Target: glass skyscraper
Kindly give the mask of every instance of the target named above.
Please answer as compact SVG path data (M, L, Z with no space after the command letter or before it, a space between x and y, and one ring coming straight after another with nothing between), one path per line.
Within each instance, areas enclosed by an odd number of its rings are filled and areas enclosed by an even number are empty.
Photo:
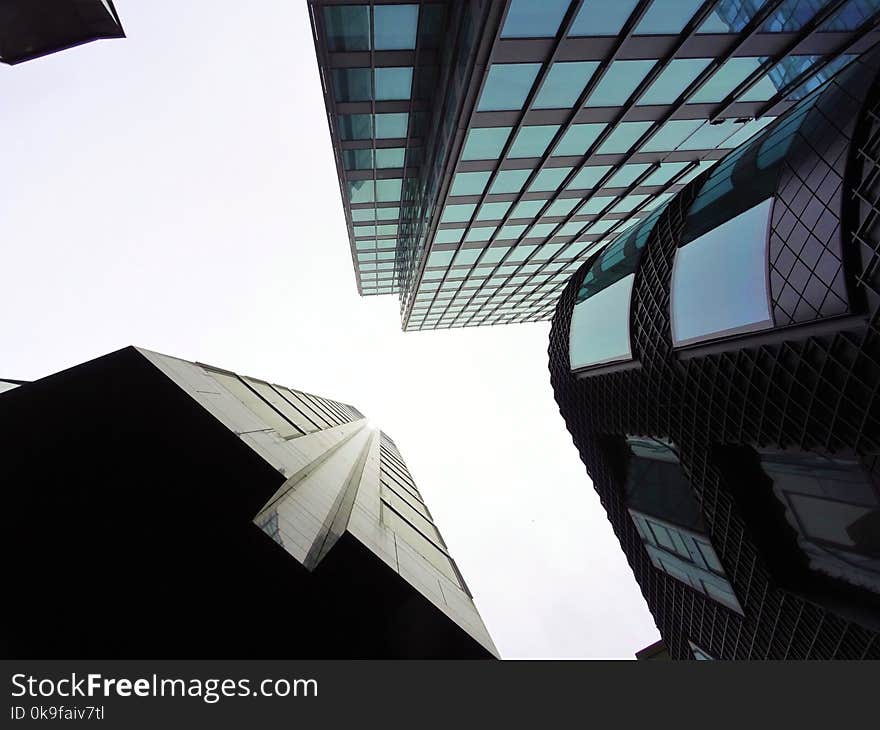
M309 0L310 11L358 290L364 295L398 294L405 331L549 319L566 280L587 258L658 209L688 183L755 134L877 41L878 0L479 0L456 2L378 2L371 4Z

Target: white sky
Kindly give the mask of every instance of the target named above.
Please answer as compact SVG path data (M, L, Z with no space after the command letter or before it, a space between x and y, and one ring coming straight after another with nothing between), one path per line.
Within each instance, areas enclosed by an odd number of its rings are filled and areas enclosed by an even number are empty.
M305 0L116 2L128 39L92 43L14 67L0 66L1 203L4 275L0 295L0 377L35 379L131 344L257 376L352 403L395 439L472 591L489 630L504 657L629 657L659 635L553 400L547 367L548 323L402 334L396 296L360 299L356 290Z

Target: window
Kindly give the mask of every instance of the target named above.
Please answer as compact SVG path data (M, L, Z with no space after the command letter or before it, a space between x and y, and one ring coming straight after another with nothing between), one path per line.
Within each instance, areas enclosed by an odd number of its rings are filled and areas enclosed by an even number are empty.
M469 130L462 154L461 160L494 160L500 158L504 146L511 132L512 127L499 127L495 128L473 128Z
M344 168L347 170L355 170L372 169L374 165L373 160L373 149L352 149L350 150L342 150Z
M370 22L368 5L344 5L340 6L324 6L324 21L326 30L328 49L332 51L359 51L370 50Z
M541 67L540 63L524 64L494 64L490 67L478 105L478 111L491 111L518 110L522 108Z
M604 176L612 168L609 166L601 165L599 166L589 166L581 168L567 187L569 189L578 189L589 190L595 187Z
M657 152L674 150L699 128L705 123L701 120L670 120L663 124L642 147L640 151L645 152Z
M655 64L655 60L625 60L623 61L614 61L587 100L585 105L589 107L610 106L619 106L625 103L630 96Z
M500 220L507 212L512 204L509 202L497 202L495 203L485 203L481 206L475 220Z
M570 126L552 152L553 156L561 156L584 155L606 127L606 123L586 123L584 124L574 124Z
M539 109L556 108L568 108L572 107L586 86L599 64L595 61L574 61L570 62L557 62L552 65L533 104L533 108Z
M527 169L522 170L503 170L498 172L488 193L493 194L516 193L520 191L533 170Z
M345 141L356 140L365 140L373 138L373 122L372 115L368 114L354 114L350 115L339 115L338 119L339 131L341 139Z
M375 151L376 168L380 169L404 167L405 148L380 148Z
M712 59L704 58L696 59L673 59L648 88L636 104L642 105L661 104L672 104L710 63Z
M450 191L450 195L454 196L469 195L480 195L484 190L488 182L491 172L489 171L481 171L477 172L460 172L455 175Z
M650 168L652 164L646 163L624 164L605 184L606 187L626 187L630 185Z
M628 152L640 137L651 127L653 123L648 121L642 122L623 122L618 125L600 146L597 151L597 154L623 153Z
M679 34L693 17L696 12L703 3L703 0L654 0L635 29L634 34L642 35Z
M699 28L697 32L703 34L717 34L738 33L742 31L755 14L764 4L767 0L727 0L723 3L719 3Z
M337 102L349 102L368 101L372 99L372 70L368 68L345 68L341 69L332 69L331 75L334 94Z
M375 97L376 101L393 100L405 100L410 98L411 94L413 67L385 67L375 69Z
M539 171L529 188L529 192L551 192L557 190L560 184L573 168L569 167L564 167L560 168L545 168Z
M406 138L407 135L408 113L380 113L375 115L375 133L376 139Z
M614 36L618 35L637 4L638 0L584 0L580 10L573 23L570 32L570 36Z
M375 50L415 50L419 5L374 5L374 32Z
M729 59L720 66L695 94L690 97L687 103L716 103L720 102L761 65L761 59L757 57L735 57Z
M508 153L508 158L524 158L541 157L559 129L559 125L538 125L522 127L515 138Z
M738 613L743 613L732 587L725 575L723 567L708 538L700 507L679 462L675 445L659 439L628 436L626 440L629 452L624 490L631 518L655 567L703 594Z
M543 200L532 200L530 201L523 201L519 202L512 213L511 218L517 219L534 218L547 202Z
M570 0L511 0L507 15L501 34L501 38L529 38L554 37L557 33L560 25L570 4Z

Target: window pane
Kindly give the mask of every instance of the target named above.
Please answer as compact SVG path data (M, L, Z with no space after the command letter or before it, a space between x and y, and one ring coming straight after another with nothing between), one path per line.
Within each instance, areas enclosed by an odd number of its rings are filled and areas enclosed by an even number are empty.
M676 34L681 32L705 0L654 0L633 33L639 35Z
M349 68L345 69L332 69L332 80L335 99L340 102L349 102L368 101L372 99L372 91L371 68Z
M404 167L405 148L378 148L375 153L376 165L377 168L387 168Z
M624 103L656 63L652 60L627 60L613 62L598 85L588 99L585 105L589 107L604 106L618 106Z
M613 361L628 360L632 358L629 330L629 313L634 274L630 274L577 304L573 311L570 328L570 365L573 370Z
M546 216L564 216L570 213L580 202L580 198L568 198L566 199L559 199L552 203L544 214Z
M552 65L534 102L533 108L568 108L572 107L586 86L599 64L594 61L577 61L573 62L557 62Z
M773 325L767 286L767 241L772 199L768 199L677 249L674 261L670 302L673 342L677 346L742 332L764 329Z
M385 207L376 209L376 216L378 220L397 220L400 215L400 207Z
M469 130L466 142L461 156L461 160L491 160L499 158L511 131L512 127L499 127L495 128L473 128Z
M604 166L590 166L582 168L568 185L566 189L580 189L589 190L593 188L599 181L612 167Z
M418 5L374 5L374 44L376 50L414 50L418 20Z
M437 231L434 237L434 243L457 243L461 242L464 232L464 228L458 229L441 229Z
M351 217L353 222L370 222L375 221L375 208L370 208L368 209L355 209L351 211Z
M707 34L712 33L716 34L737 33L743 30L750 20L767 0L725 0L725 2L720 2L699 28L697 32Z
M490 189L489 194L515 193L520 191L531 173L531 170L504 170L498 172L494 181Z
M712 59L676 59L670 62L664 70L655 80L636 104L642 105L657 104L672 104L710 63Z
M587 149L592 145L607 125L603 123L587 123L583 124L574 124L568 129L554 149L552 153L555 156L582 155L586 153Z
M769 18L761 26L761 32L795 32L804 26L822 6L828 4L828 0L821 0L817 3L813 0L783 0L780 6L770 14Z
M349 195L350 202L354 204L361 203L375 202L375 189L373 180L348 181Z
M597 154L620 153L627 152L644 133L651 127L653 122L626 122L620 123L617 127L602 144L597 150Z
M620 168L605 184L606 187L626 187L632 184L638 177L646 172L652 166L648 163L638 163L636 164L627 164Z
M587 200L577 213L579 215L594 215L601 212L614 200L614 196L594 196Z
M406 138L407 132L408 113L382 113L375 115L376 133L376 139Z
M412 67L375 68L376 101L389 100L405 100L410 98L411 92L413 69Z
M395 202L400 200L402 184L402 179L384 179L376 181L376 193L378 202Z
M440 221L442 223L465 222L469 221L473 213L476 208L476 204L455 204L451 205L446 205L443 211Z
M373 168L373 149L355 149L353 150L343 150L342 152L344 167L347 170L360 170Z
M688 103L716 103L720 102L754 71L760 66L760 58L756 57L729 58L688 101Z
M850 0L819 27L819 32L846 32L855 30L875 12L880 9L880 0Z
M371 139L373 135L372 118L371 114L354 114L350 115L339 115L338 120L340 136L342 140L360 140Z
M534 218L546 203L546 201L540 200L534 200L530 201L522 201L518 203L511 216L511 218L517 219Z
M555 36L570 4L570 0L511 0L507 16L501 34L501 38L528 38L551 37Z
M569 167L561 168L546 168L540 171L529 188L529 192L546 192L555 191L573 168Z
M494 64L490 67L480 99L478 111L518 110L522 108L537 75L541 68L541 64L533 63L529 64Z
M460 172L455 175L453 181L450 191L450 195L454 196L461 195L478 195L483 192L491 174L491 171L481 171L477 172Z
M529 230L526 237L529 238L543 238L549 235L558 225L554 223L540 223L532 226Z
M639 0L584 0L570 31L570 36L614 36L618 34L634 9Z
M499 220L506 214L512 203L508 202L496 202L492 203L484 203L480 208L475 220Z
M730 119L717 124L713 124L706 122L693 134L686 140L679 145L677 149L682 150L715 149L721 146L725 146L724 141L740 128L734 120Z
M664 185L690 165L690 162L665 162L644 180L640 184L645 186Z
M466 236L465 241L470 242L478 242L490 240L497 228L496 226L477 226L471 228Z
M625 197L608 212L614 213L627 213L632 211L644 202L649 196L645 194L634 194Z
M561 125L538 125L536 126L525 126L520 129L508 153L508 158L520 158L541 157Z
M369 35L369 5L348 5L346 6L324 6L324 19L329 51L355 51L370 50Z
M640 148L643 152L666 151L674 150L703 124L703 120L672 120L667 122Z

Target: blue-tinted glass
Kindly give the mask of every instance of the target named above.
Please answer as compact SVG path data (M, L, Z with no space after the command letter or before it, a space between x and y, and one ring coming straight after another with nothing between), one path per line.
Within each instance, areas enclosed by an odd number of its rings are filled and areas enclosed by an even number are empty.
M798 101L804 98L834 75L841 69L852 61L857 56L850 54L843 54L831 61L809 78L795 90L788 95L788 99L794 101Z
M382 179L376 181L376 193L378 202L395 202L400 200L402 185L402 179Z
M411 92L413 71L413 67L388 67L375 69L375 92L377 101L390 100L405 100L410 98Z
M508 152L508 158L522 158L539 157L543 155L554 136L558 130L560 125L522 126Z
M493 203L485 203L481 206L475 220L500 220L505 215L512 204L511 202L495 202Z
M779 7L774 10L761 26L761 32L794 32L800 30L807 22L811 20L822 7L828 4L829 0L783 0Z
M556 234L558 236L573 236L579 234L582 228L584 228L585 224L581 222L569 222L560 227Z
M376 236L386 237L396 235L398 231L398 225L394 224L376 225Z
M499 127L495 128L473 128L469 130L466 142L461 156L461 160L485 160L498 159L511 131L512 127Z
M534 218L547 202L543 200L532 200L530 201L522 201L517 204L513 211L511 218L517 219Z
M345 170L354 170L371 169L373 166L373 153L372 149L355 149L342 151L344 166Z
M454 255L455 251L432 251L427 262L427 266L448 266Z
M522 108L530 90L541 67L540 63L528 63L524 64L494 64L490 67L478 105L478 111L518 110Z
M604 287L584 300L577 303L573 311L570 325L569 346L570 368L574 370L600 364L632 359L629 324L630 314L630 303L635 274L628 274Z
M637 178L648 170L652 166L648 163L637 163L635 164L626 164L616 173L612 177L609 181L605 183L605 187L626 187L632 184Z
M435 234L434 239L434 243L459 243L462 239L465 228L460 228L458 229L439 229Z
M371 222L375 221L375 208L370 208L368 209L355 209L351 211L351 217L353 222Z
M754 71L760 67L761 59L757 57L736 57L727 60L687 102L692 103L719 103Z
M529 188L529 192L544 192L555 191L573 168L569 167L564 167L560 168L546 168L541 170L532 183Z
M497 238L498 240L507 239L517 239L526 230L527 226L525 225L506 225L500 228Z
M543 238L547 236L559 225L555 223L540 223L532 226L529 230L526 237L529 238Z
M596 154L622 153L627 152L644 133L651 127L653 122L626 122L620 123L598 149Z
M627 60L613 62L584 105L590 107L603 106L619 106L625 102L655 64L655 60Z
M460 172L455 175L450 191L450 195L456 196L461 195L478 195L483 192L491 174L491 171L481 171L479 172Z
M380 148L376 150L375 156L377 169L388 168L403 167L405 155L405 148Z
M497 227L495 226L477 226L471 228L465 238L465 242L478 242L490 240Z
M329 51L355 51L370 50L369 26L369 5L346 5L342 6L324 6L324 20L327 38L327 43Z
M376 225L354 225L354 234L356 238L371 237L375 237L376 233Z
M582 168L568 185L566 189L583 189L588 190L592 189L611 168L610 166L601 165L599 166L590 166Z
M663 162L659 168L652 173L644 180L640 184L645 186L662 185L670 181L673 177L681 172L691 164L690 162Z
M691 134L703 124L703 120L672 120L665 123L661 127L641 149L642 152L671 151L675 149Z
M614 200L614 196L594 196L586 201L582 207L577 211L577 215L594 215L601 212Z
M880 0L850 0L818 27L820 32L848 32L857 29L875 13L880 9Z
M443 211L440 221L441 223L468 222L476 208L476 204L457 204L453 205L446 205Z
M681 144L678 148L680 150L714 149L718 147L730 136L739 129L733 120L725 120L719 124L712 124L705 122L702 127Z
M634 210L650 196L643 194L633 194L626 196L609 211L611 213L627 213Z
M572 107L586 86L599 64L595 61L575 61L571 62L557 62L552 65L533 104L533 108L541 109L546 108L568 108Z
M565 198L563 199L559 199L552 203L544 214L546 216L564 216L569 214L580 202L580 198Z
M738 33L742 31L757 11L765 4L766 0L720 0L709 16L698 29L697 33L712 34Z
M460 249L454 261L453 265L457 266L462 265L469 265L475 262L484 249L480 248L474 249Z
M672 60L651 85L636 104L642 105L657 104L669 104L675 101L709 64L711 59L703 58L701 59L678 59Z
M400 216L400 207L384 207L376 209L376 216L377 220L397 220Z
M349 102L368 101L372 99L371 68L345 68L332 70L332 80L335 99L339 102Z
M691 19L705 0L654 0L634 31L635 35L679 34Z
M416 34L418 22L418 5L374 5L374 46L376 50L415 50Z
M570 31L569 36L617 36L637 4L638 0L584 0Z
M583 124L574 124L568 129L552 152L553 156L583 155L607 126L605 123L587 123Z
M373 135L372 115L368 114L354 114L350 115L339 115L338 120L340 136L342 140L360 140L371 139Z
M490 194L513 193L519 192L522 188L532 171L527 169L525 170L503 170L498 172L494 181L490 189Z
M601 219L591 224L586 232L589 234L599 234L608 232L612 228L622 222L614 219Z
M375 202L375 193L374 182L371 180L357 180L348 182L349 194L351 204Z
M571 0L511 0L507 16L501 34L501 38L526 38L555 37L569 4Z
M376 135L376 139L406 138L407 129L408 113L382 113L375 115Z

